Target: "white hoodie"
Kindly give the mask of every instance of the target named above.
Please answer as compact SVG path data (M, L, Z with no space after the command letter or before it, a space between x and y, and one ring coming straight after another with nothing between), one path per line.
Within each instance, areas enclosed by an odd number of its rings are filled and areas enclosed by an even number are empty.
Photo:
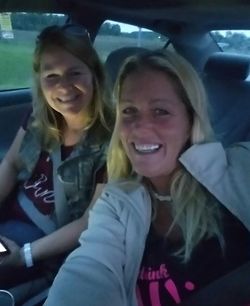
M141 261L151 220L151 203L150 197L145 188L134 183L126 183L108 184L94 206L90 214L88 228L80 237L81 246L70 255L60 270L54 282L45 305L54 306L137 306L135 289ZM220 143L212 143L201 145L194 145L181 156L180 161L193 176L202 184L223 204L244 223L250 231L250 143L243 143L235 145L225 151Z

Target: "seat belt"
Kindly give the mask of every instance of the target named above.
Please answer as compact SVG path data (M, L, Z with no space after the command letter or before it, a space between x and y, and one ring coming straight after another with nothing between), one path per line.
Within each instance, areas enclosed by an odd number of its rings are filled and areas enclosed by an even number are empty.
M18 201L21 207L27 215L32 221L34 223L46 234L49 234L56 230L56 225L51 216L45 215L40 212L34 205L34 204L26 195L22 190L19 190L18 195Z
M64 188L63 184L60 178L57 174L57 170L61 164L62 163L61 154L61 146L57 146L57 148L53 151L51 155L53 167L53 182L54 196L55 210L55 214L57 225L58 229L59 228L68 223L70 219L68 206Z
M56 230L56 229L61 227L69 222L69 212L63 184L57 174L57 170L62 162L61 157L61 147L59 146L52 152L51 156L53 167L53 180L54 198L54 202L55 210L54 217L42 214L34 205L32 201L31 201L21 189L18 193L18 200L20 205L27 215L45 234L49 234Z

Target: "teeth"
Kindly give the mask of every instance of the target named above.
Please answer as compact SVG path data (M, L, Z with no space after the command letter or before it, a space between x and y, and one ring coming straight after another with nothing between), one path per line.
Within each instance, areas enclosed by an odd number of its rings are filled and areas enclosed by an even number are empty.
M141 145L135 144L135 149L140 152L152 152L158 150L160 147L160 145L146 144L139 144Z
M75 96L71 96L73 97L61 98L57 98L62 102L68 102L73 100L77 97Z

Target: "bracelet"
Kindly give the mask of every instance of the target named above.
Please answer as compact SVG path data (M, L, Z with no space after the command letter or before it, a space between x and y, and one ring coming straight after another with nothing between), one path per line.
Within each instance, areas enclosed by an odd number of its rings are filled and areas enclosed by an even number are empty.
M27 268L29 268L35 265L34 264L32 257L31 248L31 244L29 243L25 243L23 247L23 251L25 263Z

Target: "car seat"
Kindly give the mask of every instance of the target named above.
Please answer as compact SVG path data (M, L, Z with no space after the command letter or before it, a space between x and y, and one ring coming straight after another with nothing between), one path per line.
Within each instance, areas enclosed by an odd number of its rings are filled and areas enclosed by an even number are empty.
M223 52L218 52L211 55L206 62L204 69L203 80L208 93L209 103L209 111L212 125L216 135L217 139L227 146L235 142L246 141L250 141L250 82L248 79L250 68L250 56L222 53Z
M113 88L113 86L118 75L120 69L125 59L133 55L147 51L147 49L146 48L138 47L122 47L111 52L108 56L105 63L105 67L108 75L108 80L110 85L111 91Z

